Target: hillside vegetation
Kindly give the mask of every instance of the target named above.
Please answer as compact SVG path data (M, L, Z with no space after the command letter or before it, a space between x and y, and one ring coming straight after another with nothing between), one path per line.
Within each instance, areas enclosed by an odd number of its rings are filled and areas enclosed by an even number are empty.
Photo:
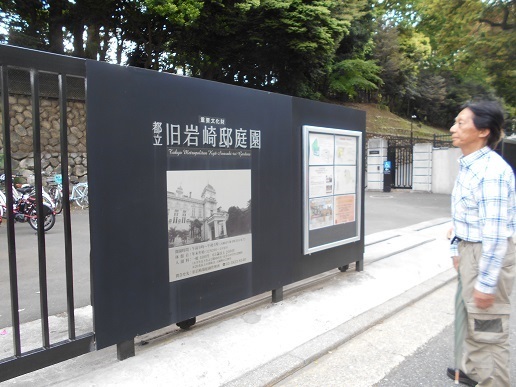
M385 109L380 108L375 104L349 103L344 106L356 109L366 111L366 133L370 134L372 133L380 135L410 137L411 127L411 121L396 115ZM437 128L426 125L415 119L412 123L413 136L421 138L433 138L433 134L441 135L445 135L449 134L449 128Z

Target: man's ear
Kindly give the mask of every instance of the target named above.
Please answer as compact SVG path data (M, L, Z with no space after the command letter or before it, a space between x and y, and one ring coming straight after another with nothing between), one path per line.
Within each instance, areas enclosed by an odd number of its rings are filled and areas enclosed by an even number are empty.
M490 129L486 129L488 128L484 129L480 129L479 137L483 138L487 138L490 134Z

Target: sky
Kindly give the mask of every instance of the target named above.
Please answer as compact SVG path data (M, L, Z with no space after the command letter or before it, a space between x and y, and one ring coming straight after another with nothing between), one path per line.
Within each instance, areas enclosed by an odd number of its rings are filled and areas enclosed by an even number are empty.
M251 198L251 170L197 170L195 171L167 171L167 191L175 192L180 185L183 189L183 195L189 196L190 191L192 198L200 199L205 186L209 183L216 191L217 206L227 211L232 206L236 206L243 209L247 207L247 203Z

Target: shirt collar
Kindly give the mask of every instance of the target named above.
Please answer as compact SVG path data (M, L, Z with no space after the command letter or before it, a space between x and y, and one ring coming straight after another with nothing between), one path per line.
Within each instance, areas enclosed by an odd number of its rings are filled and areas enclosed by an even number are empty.
M462 156L459 158L459 162L461 166L468 168L477 160L482 158L490 152L493 150L487 146L484 147L466 156Z

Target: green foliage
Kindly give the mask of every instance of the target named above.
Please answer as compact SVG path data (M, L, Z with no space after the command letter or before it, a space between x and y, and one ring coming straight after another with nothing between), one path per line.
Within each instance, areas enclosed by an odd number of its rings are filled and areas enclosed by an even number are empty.
M99 60L104 60L175 73L308 98L334 98L385 105L393 112L409 117L414 114L430 124L447 126L450 118L466 99L482 96L502 100L512 115L516 109L514 58L516 43L516 2L510 0L201 0L0 0L0 24L7 33L1 40L16 45Z
M313 92L328 73L331 62L338 43L346 31L347 23L343 17L337 18L332 17L333 1L309 1L293 0L291 1L266 1L256 16L260 26L258 39L262 41L260 53L266 59L266 63L273 63L273 72L274 82L269 89L287 94L305 97L313 97Z
M173 23L180 24L196 19L199 15L204 2L199 0L145 0L145 4L149 11L166 18L168 20Z
M377 27L377 33L375 37L375 48L373 53L373 57L381 69L380 76L383 82L380 92L380 103L384 103L389 106L390 110L394 112L401 112L408 102L414 98L417 93L417 88L415 81L417 74L417 68L414 64L401 49L399 41L399 32L397 27L382 24ZM406 113L410 116L410 111Z
M371 53L373 49L373 42L372 38L374 33L374 25L375 11L373 5L376 1L372 0L360 2L362 3L357 2L357 8L354 13L355 16L351 19L347 34L342 38L337 49L335 62L336 61L347 59L366 59Z
M382 84L382 80L378 75L381 69L372 61L367 61L360 59L349 59L340 62L333 66L331 75L330 76L330 92L338 94L345 94L350 100L354 100L358 95L360 91L372 91L378 89L378 85Z
M341 2L322 0L309 2L298 0L283 1L271 0L259 2L255 0L237 0L231 1L209 0L204 2L204 6L198 18L181 31L177 47L169 62L174 66L180 66L185 73L194 76L305 97L316 97L318 87L329 73L330 66L338 43L347 30L349 14L344 14L335 6Z
M0 0L0 9L4 16L3 20L4 28L8 30L8 37L7 41L9 44L36 49L44 49L46 45L45 39L48 31L48 26L46 21L47 17L47 13L44 8L42 2L37 0L18 1L12 0Z
M494 88L499 96L503 98L510 105L516 105L516 94L513 87L516 76L514 72L514 48L516 44L516 5L514 1L453 0L449 1L435 0L422 2L418 8L421 20L417 27L420 31L431 37L432 47L446 69L450 69L456 76L481 85L485 88Z

